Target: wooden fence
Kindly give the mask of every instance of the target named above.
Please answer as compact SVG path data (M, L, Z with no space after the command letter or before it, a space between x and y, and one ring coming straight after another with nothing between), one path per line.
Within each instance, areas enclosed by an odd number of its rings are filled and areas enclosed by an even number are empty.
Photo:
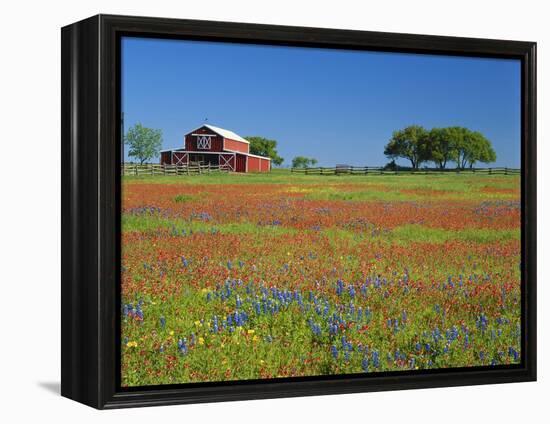
M123 175L128 176L157 175L166 175L170 176L181 175L191 175L206 174L218 172L228 172L230 169L226 166L216 166L208 164L173 165L159 164L145 164L141 165L137 164L131 164L125 163L123 166Z
M453 174L459 173L460 174L498 175L520 175L522 170L515 168L509 168L505 167L491 168L443 169L434 168L414 169L391 170L380 167L364 167L348 166L344 167L339 166L335 167L296 168L291 168L292 173L311 175L398 175L406 174L410 175Z

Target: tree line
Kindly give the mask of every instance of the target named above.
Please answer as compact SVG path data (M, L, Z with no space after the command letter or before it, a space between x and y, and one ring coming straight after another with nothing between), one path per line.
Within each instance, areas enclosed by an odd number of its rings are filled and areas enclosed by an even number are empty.
M473 167L476 162L489 163L496 161L496 153L491 143L482 133L458 126L442 128L434 128L427 130L419 125L413 125L394 132L383 153L395 163L395 159L401 158L409 160L413 169L419 168L423 163L432 162L439 168L444 169L450 162L454 162L457 168Z
M419 125L412 125L394 132L385 147L384 154L393 161L385 166L389 168L397 167L395 160L400 158L409 160L413 169L419 168L423 163L432 162L440 169L446 168L449 163L454 162L457 168L472 168L476 162L489 163L496 161L496 154L490 141L480 132L457 126L451 127L426 129ZM137 158L142 163L158 156L162 143L162 131L145 127L138 123L129 129L124 138L125 144L129 146L128 156ZM256 136L244 137L249 141L250 153L271 158L274 166L281 166L285 160L277 152L277 140ZM314 157L297 156L292 159L292 168L303 168L315 166L318 162Z

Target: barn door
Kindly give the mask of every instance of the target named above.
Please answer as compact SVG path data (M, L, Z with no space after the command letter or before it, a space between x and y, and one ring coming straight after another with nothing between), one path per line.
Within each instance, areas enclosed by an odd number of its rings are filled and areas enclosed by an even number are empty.
M189 164L188 163L188 153L186 152L173 152L172 155L172 164L181 166Z
M235 155L231 154L220 154L219 157L219 162L220 168L225 168L232 172L236 171L235 170Z

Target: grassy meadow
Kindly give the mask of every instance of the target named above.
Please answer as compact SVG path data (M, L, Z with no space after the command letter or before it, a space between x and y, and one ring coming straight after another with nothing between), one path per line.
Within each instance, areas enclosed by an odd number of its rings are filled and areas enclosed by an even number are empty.
M463 175L311 176L276 170L269 174L215 174L191 176L124 177L122 198L122 386L131 386L427 369L512 364L520 362L520 182L518 176Z

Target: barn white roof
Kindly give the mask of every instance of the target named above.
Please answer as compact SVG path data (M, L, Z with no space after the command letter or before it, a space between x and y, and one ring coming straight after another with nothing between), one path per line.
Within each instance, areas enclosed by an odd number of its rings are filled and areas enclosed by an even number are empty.
M198 128L202 128L204 126L208 128L214 132L222 136L222 137L238 141L249 144L249 142L245 139L237 134L229 130L218 127L208 124L207 123Z

